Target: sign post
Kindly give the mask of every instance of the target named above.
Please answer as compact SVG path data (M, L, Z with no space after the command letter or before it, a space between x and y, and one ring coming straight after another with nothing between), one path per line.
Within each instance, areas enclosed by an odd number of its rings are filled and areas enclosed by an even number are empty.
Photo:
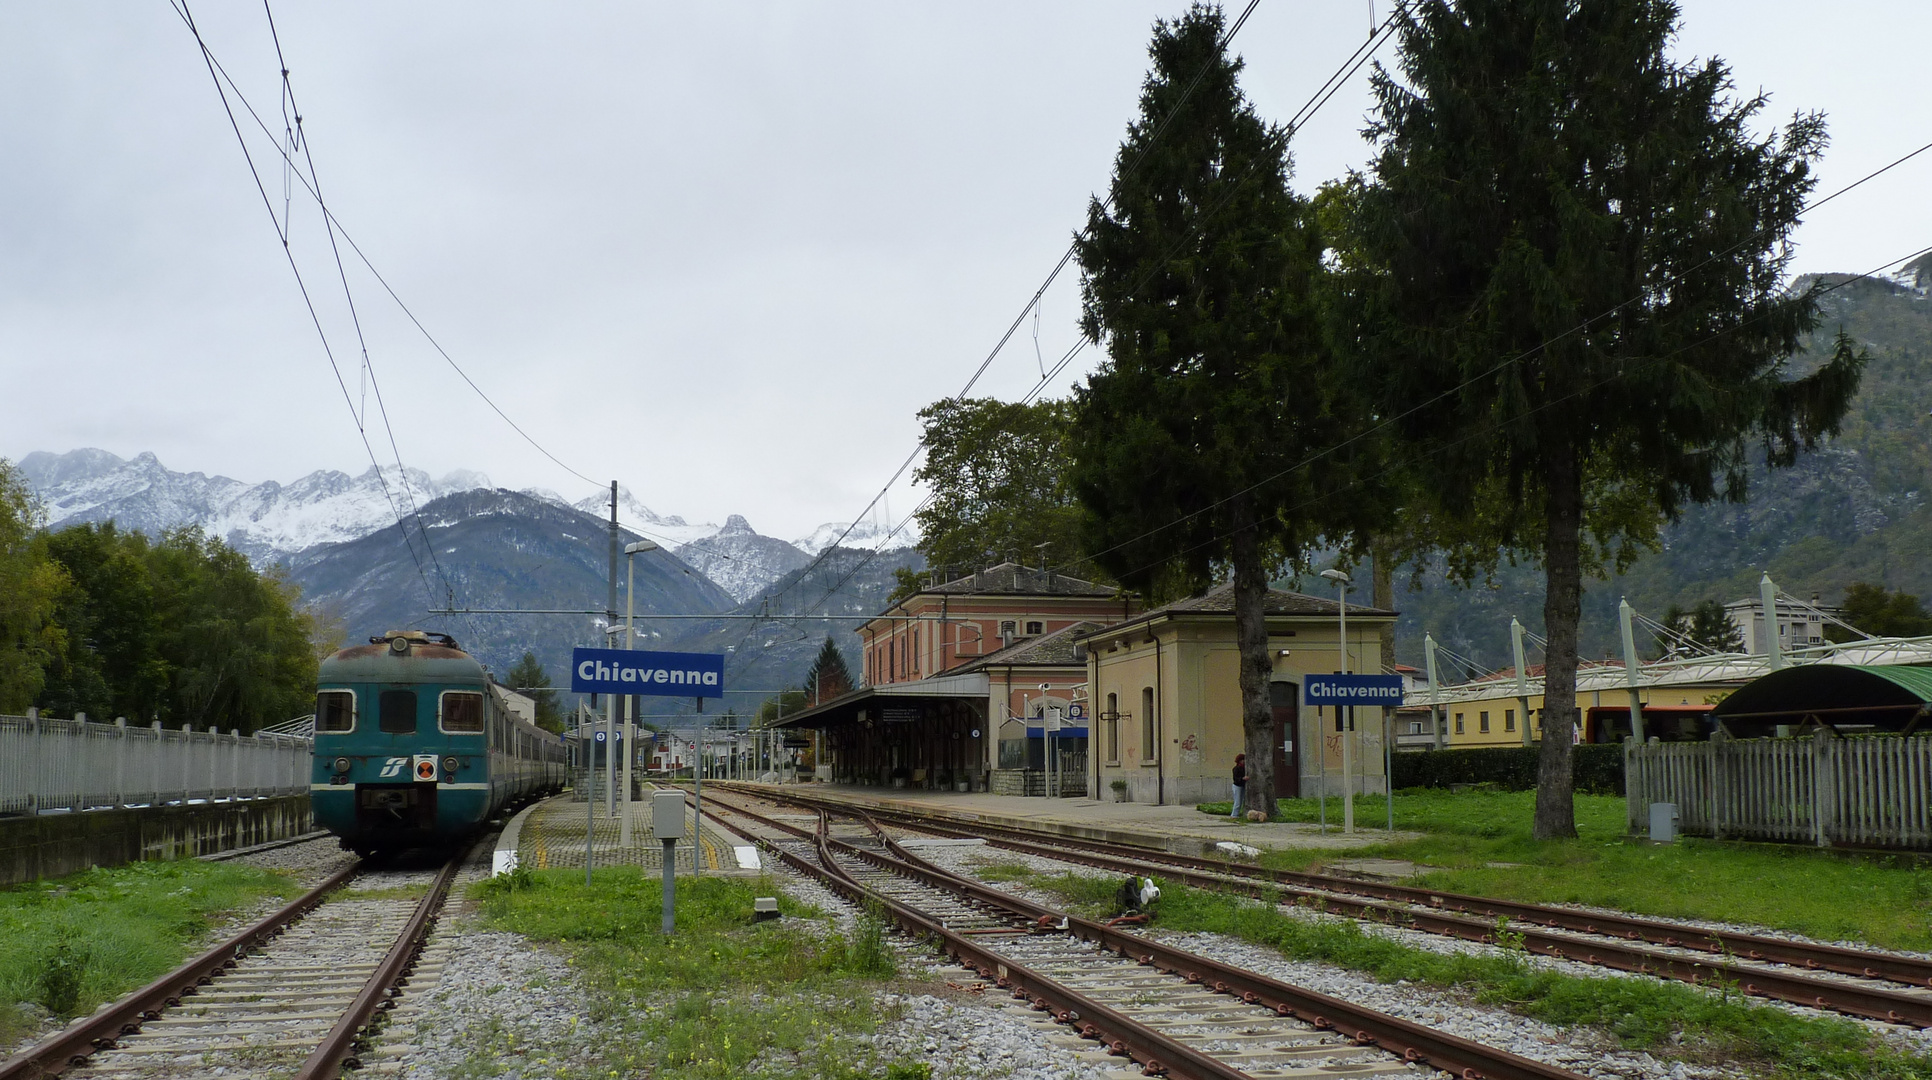
M1334 705L1339 709L1358 705L1377 706L1388 709L1400 706L1404 698L1402 679L1396 675L1337 675L1309 675L1304 682L1304 704L1310 706ZM1344 831L1353 831L1352 795L1352 777L1345 775L1344 792ZM1351 732L1344 731L1343 746L1346 753ZM1385 774L1385 785L1392 779ZM1388 738L1385 730L1385 748Z
M587 648L575 648L572 655L571 690L576 693L604 693L609 695L695 697L700 715L704 697L721 696L724 690L724 655L720 653L679 653ZM697 833L693 833L693 874L700 870ZM701 759L694 771L695 780L701 772ZM682 796L678 795L681 821ZM701 823L701 800L697 812Z

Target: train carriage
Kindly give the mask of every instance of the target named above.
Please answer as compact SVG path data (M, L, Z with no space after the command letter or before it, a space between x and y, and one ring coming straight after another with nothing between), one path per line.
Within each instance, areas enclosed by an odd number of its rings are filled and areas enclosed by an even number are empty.
M563 788L568 766L562 740L513 714L483 666L446 635L392 631L363 645L341 650L321 664L318 680L311 793L315 820L360 854L455 841L506 809Z

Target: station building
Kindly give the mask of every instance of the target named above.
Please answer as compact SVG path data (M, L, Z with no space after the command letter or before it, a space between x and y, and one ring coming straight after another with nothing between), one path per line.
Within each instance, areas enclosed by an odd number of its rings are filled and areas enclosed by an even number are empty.
M1009 562L923 587L860 627L863 686L785 719L780 727L818 732L818 777L835 783L1043 794L1049 743L1056 777L1063 754L1078 760L1074 778L1085 778L1085 657L1078 653L1078 635L1135 614L1139 605L1113 587Z
M861 785L987 791L1015 795L1072 795L1172 804L1227 799L1233 758L1244 749L1231 585L1145 612L1113 588L1008 563L923 589L863 626L865 686L783 720L783 727L816 732L820 780ZM1341 668L1337 601L1273 589L1266 595L1279 795L1383 791L1385 726L1382 709L1302 710L1299 705L1304 678ZM1349 605L1349 671L1384 671L1380 636L1396 613ZM1343 773L1343 739L1351 740L1352 779Z
M1232 585L1225 585L1086 634L1087 675L1093 701L1095 789L1102 795L1139 802L1188 804L1229 799L1233 758L1245 750ZM1277 797L1384 790L1384 734L1382 708L1304 709L1300 704L1305 677L1340 671L1339 607L1335 600L1271 589L1264 600L1273 670L1270 681ZM1390 610L1348 606L1348 670L1382 673L1381 632L1397 615ZM1354 776L1343 774L1343 740L1349 740Z

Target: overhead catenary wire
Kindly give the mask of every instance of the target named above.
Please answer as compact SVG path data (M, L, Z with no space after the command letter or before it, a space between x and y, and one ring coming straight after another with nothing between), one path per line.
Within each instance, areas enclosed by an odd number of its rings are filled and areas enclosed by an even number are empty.
M287 224L276 218L273 205L222 85L223 75L218 75L214 58L188 7L188 0L170 0L170 4L195 38L258 191L277 232L283 251L341 393L353 417L356 413L355 406L309 290L291 250ZM429 581L428 573L409 538L404 516L398 506L362 423L358 418L357 427L360 439L376 473L431 605L435 603L435 592Z
M1381 420L1362 432L1313 453L1308 457L1223 498L1091 554L1086 558L1094 558L1119 550L1198 517L1336 453L1454 395L1510 366L1523 361L1639 301L1644 294L1638 294L1558 334L1509 357L1416 405ZM1932 149L1932 143L1926 143L1802 208L1800 214L1807 213ZM1731 247L1667 278L1657 288L1667 287L1686 275L1737 249L1766 230L1761 229ZM1819 296L1834 291L1839 285L1820 291ZM1879 271L1856 276L1861 279ZM1070 563L1053 569L1065 569ZM1905 262L1917 256L1906 256Z
M1350 481L1331 491L1281 509L1282 514L1301 513L1346 492L1391 475L1402 468L1489 434L1503 426L1504 421L1490 421L1425 453L1412 455L1371 475ZM1932 246L1926 246L1902 257L1890 260L1868 271L1852 275L1819 290L1817 295L1824 296L1855 283L1873 278L1890 268L1932 253ZM1549 400L1527 410L1521 415L1529 416L1580 397L1632 373L1634 369L1609 375L1569 393ZM1682 353L1699 347L1748 325L1751 319L1717 331L1662 356L1649 359L1635 367L1665 362ZM1227 539L1234 531L1214 535L1175 554L1188 554ZM1129 572L1128 576L1155 568L1168 560L1172 555L1142 565ZM1277 475L1313 464L1312 458ZM1187 516L1198 516L1201 510Z
M500 419L543 456L566 472L592 486L602 488L602 484L570 466L526 431L499 406L455 360L390 284L346 227L323 202L310 177L303 173L290 153L277 144L277 148L296 180L301 183L315 201L324 216L398 308L443 360ZM203 48L208 61L258 127L274 142L274 134L237 84L204 43Z
M1086 235L1084 226L1056 262L1043 281L1034 291L959 392L949 400L963 402L1027 319L1038 307L1047 291L1076 256L1080 237ZM860 521L866 518L912 465L926 447L923 437L887 481L839 536L816 555L812 563L794 580L794 584L806 580L810 572L823 562L829 552L843 543ZM1187 86L1172 112L1155 128L1140 153L1116 178L1105 203L1110 206L1116 198L1118 182L1135 172L1214 65L1211 60L1200 68ZM1233 39L1259 5L1259 0L1251 0L1223 34L1217 46L1217 56ZM1064 360L1040 380L1044 385L1066 365ZM834 586L834 592L853 576L849 574ZM832 594L828 591L821 604ZM1037 391L1028 395L1029 401Z
M1398 4L1396 10L1332 72L1286 123L1291 134L1307 123L1366 62L1393 33L1398 17L1406 12L1406 4ZM1115 177L1103 206L1111 206L1116 199L1119 183L1139 168L1159 138L1180 113L1215 61L1211 60L1196 73L1179 100L1156 127L1132 162ZM1061 271L1077 254L1078 238L1087 234L1084 225L1040 288L1036 292L954 401L963 399ZM1082 336L1021 400L1024 405L1035 400L1090 342ZM877 556L882 544L873 547L865 558L830 588L812 610L822 605ZM870 511L925 448L923 439L861 515ZM1142 284L1161 269L1198 230L1198 226L1178 240L1161 260L1156 261L1142 276ZM1216 56L1227 47L1258 4L1251 2L1219 41ZM1230 200L1258 164L1252 161L1233 181L1220 203ZM930 505L930 495L920 506Z
M311 141L303 133L302 118L290 78L290 70L282 50L269 1L264 0L264 11L277 56L285 108L294 112L294 133L288 141L292 149L298 142L308 168L308 178L316 203L321 209L331 252L362 358L362 369L375 395L379 413L398 469L398 481L403 490L404 500L437 576L442 583L450 607L456 607L454 587L426 530L379 384L353 293L336 239L336 232L320 189L319 173L313 158ZM366 407L357 417L358 428L365 427ZM469 624L472 638L478 633L472 619ZM285 187L289 166L285 155Z

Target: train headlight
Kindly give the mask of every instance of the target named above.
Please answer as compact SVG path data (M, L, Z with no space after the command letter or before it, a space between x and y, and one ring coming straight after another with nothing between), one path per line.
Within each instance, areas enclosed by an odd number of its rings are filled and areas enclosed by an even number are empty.
M442 765L447 772L453 773L457 771L458 767L458 760L453 756L445 756L442 761Z
M351 762L347 757L338 757L333 761L334 771L339 774L345 774L350 770Z

